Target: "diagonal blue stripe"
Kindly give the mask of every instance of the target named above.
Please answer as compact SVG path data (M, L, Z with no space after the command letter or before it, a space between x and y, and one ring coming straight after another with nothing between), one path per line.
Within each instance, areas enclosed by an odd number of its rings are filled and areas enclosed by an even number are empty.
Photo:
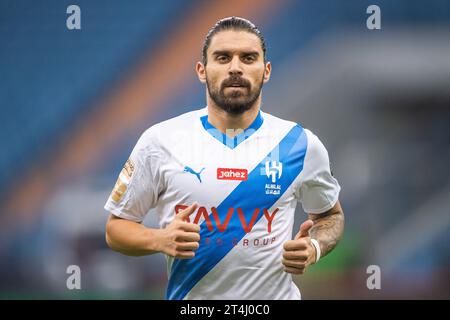
M264 208L269 209L283 194L302 170L307 146L307 140L305 132L300 126L296 124L280 142L248 175L248 180L241 182L220 204L217 208L220 221L224 221L229 208L242 208L247 223L249 223L255 209L260 208L255 224L262 217ZM225 232L219 232L211 215L211 221L214 227L211 232L207 227L205 221L201 224L200 239L210 238L210 246L202 243L196 252L196 256L191 259L175 259L172 265L167 291L166 298L178 300L183 299L192 288L234 247L233 243L238 242L246 235L236 211L232 216ZM279 195L265 195L265 184L272 182L265 174L265 164L266 160L277 160L283 163L283 173L276 183L282 186ZM218 238L222 238L221 245L215 245Z

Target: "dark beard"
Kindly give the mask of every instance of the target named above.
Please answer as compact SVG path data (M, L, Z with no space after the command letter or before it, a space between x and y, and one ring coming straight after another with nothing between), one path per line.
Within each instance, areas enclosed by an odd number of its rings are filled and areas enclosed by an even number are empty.
M241 114L250 109L258 98L260 96L263 84L263 78L256 89L252 90L251 84L247 81L238 76L231 76L231 77L223 81L219 89L213 88L207 78L207 87L209 95L216 105L226 112L230 114L237 115ZM248 94L238 91L233 93L232 95L226 96L224 92L226 88L233 84L238 84L246 88L244 91L249 90ZM243 97L243 100L238 98Z

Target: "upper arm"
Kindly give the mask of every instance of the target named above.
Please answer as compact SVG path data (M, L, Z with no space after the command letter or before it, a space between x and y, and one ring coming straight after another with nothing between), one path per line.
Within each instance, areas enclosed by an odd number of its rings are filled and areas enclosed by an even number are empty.
M343 217L344 214L341 206L339 200L338 200L333 207L325 212L317 214L318 213L308 213L308 218L314 221L319 220L319 219L333 215L340 215Z
M118 217L137 222L142 222L149 210L157 204L159 191L162 182L159 173L159 153L152 140L152 137L149 132L145 132L140 138L120 173L114 188L105 205L105 209Z
M106 233L108 234L111 230L111 228L119 222L123 220L125 220L124 219L117 216L112 213L110 213L110 214L107 221L106 226Z
M143 224L138 222L127 219L122 218L115 215L111 213L108 218L105 230L106 232L107 242L109 238L112 235L116 234L116 231L125 230L130 226L134 227L134 226L138 225L143 227Z
M302 172L299 186L296 192L296 197L302 204L303 210L308 213L315 214L320 214L328 211L334 207L337 203L340 190L340 186L338 182L331 173L329 158L328 153L325 147L316 135L305 129L307 135L308 143Z
M107 223L108 224L113 223L115 221L119 221L124 219L122 218L121 218L111 213L110 214L108 218Z

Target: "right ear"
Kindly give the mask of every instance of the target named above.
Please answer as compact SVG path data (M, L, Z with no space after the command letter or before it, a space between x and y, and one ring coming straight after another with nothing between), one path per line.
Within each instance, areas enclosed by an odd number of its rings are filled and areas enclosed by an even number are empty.
M206 84L206 68L203 64L202 62L197 62L196 67L197 76L198 76L200 82L204 84Z

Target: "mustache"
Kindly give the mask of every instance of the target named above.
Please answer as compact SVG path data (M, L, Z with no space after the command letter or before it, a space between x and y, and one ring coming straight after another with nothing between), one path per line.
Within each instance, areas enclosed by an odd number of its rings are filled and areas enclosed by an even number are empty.
M227 79L222 82L222 88L233 86L233 85L236 86L236 85L244 87L250 87L251 85L249 81L239 76L231 76L231 77Z

